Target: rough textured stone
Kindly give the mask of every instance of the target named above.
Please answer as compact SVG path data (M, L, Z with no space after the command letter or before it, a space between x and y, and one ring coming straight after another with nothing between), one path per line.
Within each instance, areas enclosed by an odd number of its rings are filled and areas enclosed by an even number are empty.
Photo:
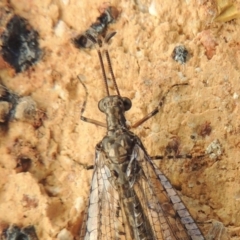
M168 94L165 104L159 114L134 131L142 140L151 156L164 154L169 142L173 139L178 139L178 153L203 154L211 143L218 139L222 148L222 155L217 158L189 159L174 160L168 159L159 161L159 166L179 192L194 218L198 222L205 235L214 227L209 221L213 219L223 224L232 240L240 239L240 197L239 162L240 156L239 96L240 92L239 75L240 69L239 18L228 22L214 23L213 19L217 12L217 7L214 1L174 1L170 5L168 1L113 1L113 5L120 8L122 12L117 22L108 27L117 32L109 48L115 75L122 95L131 98L134 107L126 114L131 125L155 108L161 97L173 84L185 82L189 84L175 89ZM8 68L2 67L0 74L2 81L7 88L21 96L31 96L44 116L41 123L36 127L32 123L19 120L10 122L7 130L1 131L0 142L0 226L11 223L23 226L34 225L39 239L50 240L56 239L64 229L77 239L87 201L92 172L85 167L93 164L95 146L105 134L105 129L79 120L81 106L85 98L85 92L77 78L80 73L89 91L89 96L85 116L104 122L106 117L98 110L98 101L106 95L96 50L77 50L71 42L72 38L87 29L99 15L98 8L102 3L96 0L88 1L43 1L13 0L11 4L15 12L26 19L39 34L40 46L45 51L42 60L26 71L16 75ZM179 45L185 45L191 57L182 65L174 61L171 56L174 48ZM21 172L17 166L19 159L31 159L31 165L27 172ZM199 129L206 123L211 126L211 132L207 134L199 134ZM221 239L230 239L224 235Z

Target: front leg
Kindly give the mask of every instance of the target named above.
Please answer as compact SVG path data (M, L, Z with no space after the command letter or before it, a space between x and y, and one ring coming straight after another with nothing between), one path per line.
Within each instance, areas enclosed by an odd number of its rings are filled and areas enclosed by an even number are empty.
M159 103L157 107L147 115L145 117L138 121L130 127L132 128L136 128L152 117L158 113L162 107L166 98L167 94L171 91L171 89L177 86L189 85L187 84L189 83L179 83L181 84L176 84L172 85L166 93L162 98Z
M107 128L107 127L106 123L103 123L99 121L92 119L84 117L83 114L85 110L87 102L88 93L87 89L80 76L78 76L78 78L80 82L83 86L85 90L86 94L84 102L81 109L80 119L83 121L94 124L95 125Z

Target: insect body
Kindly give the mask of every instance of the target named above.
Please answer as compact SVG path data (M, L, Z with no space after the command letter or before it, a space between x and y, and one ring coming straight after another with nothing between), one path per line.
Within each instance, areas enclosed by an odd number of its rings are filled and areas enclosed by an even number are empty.
M135 134L131 132L126 124L124 113L131 108L131 100L120 95L112 70L109 56L106 50L106 54L115 88L118 94L114 95L109 95L104 67L102 69L108 96L102 99L98 105L100 111L106 114L107 130L106 136L97 144L94 171L91 186L88 209L85 214L85 218L81 232L80 239L89 240L111 239L112 240L127 240L131 239L138 240L185 240L189 239L196 240L204 239L204 238L188 211L168 180L155 165L147 153L141 141ZM82 120L104 126L104 124L81 116ZM100 62L102 66L102 56L99 49ZM154 115L158 111L154 110L150 115ZM138 123L143 123L146 119L144 119ZM107 41L113 36L111 34Z

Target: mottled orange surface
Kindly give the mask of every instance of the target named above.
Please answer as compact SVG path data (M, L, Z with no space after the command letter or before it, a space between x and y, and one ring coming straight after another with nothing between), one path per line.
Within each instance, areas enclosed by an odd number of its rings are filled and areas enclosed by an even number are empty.
M217 9L213 1L174 1L170 4L166 1L111 1L122 13L116 23L109 27L117 33L112 42L110 49L114 70L121 94L132 99L133 107L127 114L128 121L133 124L156 107L161 97L173 84L187 82L188 86L180 87L170 92L160 113L134 131L142 140L151 156L162 155L172 139L178 139L178 153L190 153L197 155L204 152L213 141L218 139L221 146L221 155L217 160L207 157L199 160L161 160L158 164L177 190L205 235L213 228L213 219L224 225L223 234L220 239L240 239L240 182L239 178L240 148L239 104L240 86L239 82L240 72L240 19L219 23L213 22ZM40 45L44 52L43 59L27 71L15 75L1 63L0 75L3 83L12 91L21 96L31 96L37 104L37 108L44 116L37 126L31 121L17 120L10 122L7 129L1 130L0 141L0 228L12 223L21 226L34 225L40 240L67 239L77 239L87 201L92 172L85 167L93 164L96 144L103 138L106 129L80 121L80 109L85 97L85 93L76 76L81 75L87 87L89 95L85 116L104 122L106 117L98 110L98 101L106 95L96 50L78 50L71 44L71 38L84 31L93 23L99 14L98 9L103 2L99 1L71 0L47 1L12 0L11 5L16 13L26 18L40 34ZM182 66L171 58L174 47L181 44L188 49L191 58ZM21 171L17 165L20 157L31 158L31 167L22 166ZM205 123L212 127L209 134L200 134Z

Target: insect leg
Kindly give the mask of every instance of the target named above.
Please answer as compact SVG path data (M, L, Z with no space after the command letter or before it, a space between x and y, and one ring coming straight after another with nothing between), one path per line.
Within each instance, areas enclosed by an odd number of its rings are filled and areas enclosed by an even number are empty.
M99 121L92 119L84 117L83 114L85 110L87 102L88 93L87 89L80 76L78 76L78 78L80 82L83 86L85 90L86 94L86 96L83 104L81 110L80 119L83 121L94 124L98 126L105 127L105 128L107 127L106 123L103 123Z
M194 157L190 154L185 154L181 155L175 155L177 156L173 155L169 155L165 156L160 155L152 156L151 157L152 160L156 160L171 159L180 159L184 158L187 159L191 159Z
M162 98L159 103L157 107L147 115L143 118L141 119L131 126L131 128L136 128L152 117L158 113L162 107L166 98L167 95L173 87L185 85L189 85L186 83L182 83L180 84L175 84L169 88L169 89L166 93Z

